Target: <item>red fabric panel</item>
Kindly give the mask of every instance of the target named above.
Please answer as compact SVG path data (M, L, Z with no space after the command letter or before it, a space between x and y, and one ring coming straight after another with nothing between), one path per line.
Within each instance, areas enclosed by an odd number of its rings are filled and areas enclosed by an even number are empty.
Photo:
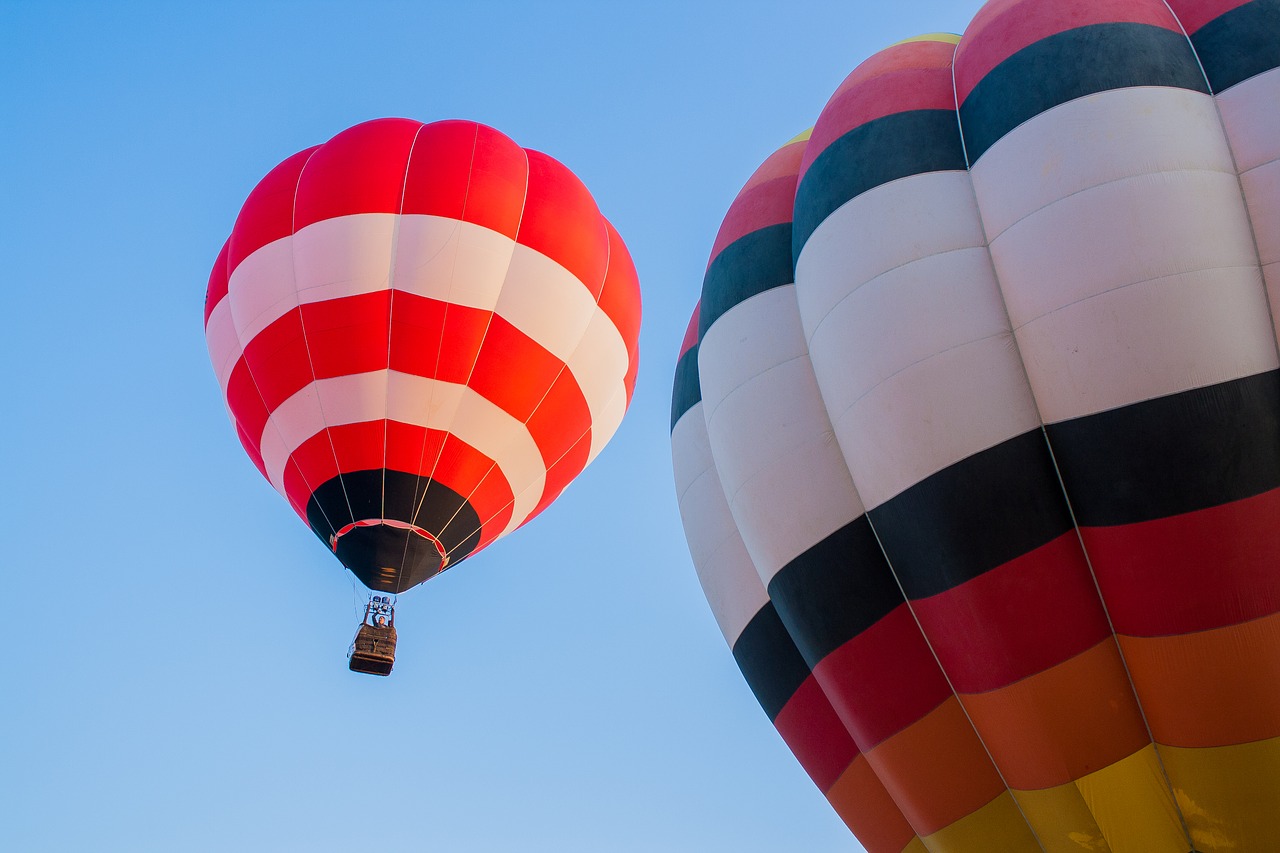
M229 276L227 264L229 241L229 237L222 246L212 268L207 287L204 311L204 324L207 329L210 316L218 304L228 293Z
M444 303L399 291L395 293L394 320L390 366L395 371L469 386L518 420L530 422L530 430L548 466L566 452L590 426L590 411L581 389L561 361L501 317L482 310ZM311 382L315 380L387 369L387 334L391 291L379 291L301 306L307 330L304 337L299 308L287 313L253 339L235 370L247 363L251 368L270 412ZM266 424L238 414L248 427ZM237 399L232 400L233 411L239 412Z
M340 473L330 440L328 431L321 431L309 439L293 452L288 461L283 478L285 493L293 504L304 508L303 516L305 520L305 508L313 490ZM380 428L382 422L376 422Z
M740 190L739 196L758 185L767 183L777 178L797 175L800 169L800 164L808 141L807 137L787 143L771 154L755 171Z
M302 323L300 309L294 308L279 318L247 343L241 361L247 365L263 401L269 411L274 411L281 403L313 380L311 360Z
M814 674L861 749L866 752L894 734L918 721L953 694L905 602L885 617L828 655L814 669Z
M763 228L792 222L797 176L792 174L759 184L739 194L727 212L715 239L708 264L708 268L725 248L743 236Z
M1092 647L1110 635L1110 628L1074 529L1031 552L938 595L913 602L914 611L957 692L978 693L1000 688L1053 666Z
M414 139L423 124L408 119L388 118L365 122L339 133L315 151L298 181L294 232L323 219L359 213L398 213L402 202L409 155Z
M962 103L980 81L1001 62L1026 47L1060 32L1089 25L1109 23L1134 23L1147 24L1181 32L1179 25L1161 0L1079 0L1075 3L1056 0L992 0L978 11L965 32L955 57L955 85L957 101Z
M1173 517L1114 527L1085 527L1081 532L1117 634L1145 637L1180 634L1217 628L1280 612L1280 524L1280 488L1250 498Z
M528 420L565 368L564 363L498 315L493 315L470 377L469 386L522 422ZM579 389L577 402L585 409L586 402Z
M557 498L569 484L586 466L592 441L592 436L589 428L566 452L558 461L548 467L542 495L538 504L521 525L527 523L539 514Z
M392 339L392 364L405 373L433 378L464 385L472 370L489 324L492 312L401 293L397 294L394 319L396 331Z
M293 233L294 202L298 179L309 159L319 146L313 146L289 157L270 171L251 191L240 211L228 241L227 275L231 274L242 260L261 247Z
M351 297L303 304L300 309L314 376L316 380L386 369L389 364L389 343L392 299L390 290L382 290ZM398 294L394 304L398 312L406 300L403 294Z
M641 294L637 272L632 258L620 236L612 224L604 220L609 239L609 264L598 302L599 307L614 324L627 347L633 367L638 358L638 347L642 313Z
M333 427L312 437L294 452L285 472L285 489L295 507L301 506L305 520L305 507L313 489L343 472L386 468L430 478L469 498L480 518L485 521L482 541L491 541L510 521L512 490L495 462L456 437L439 430L427 430L414 425L379 420ZM341 462L341 468L334 461L335 450Z
M1250 0L1168 0L1169 5L1188 34L1194 34L1205 25L1231 11L1252 1Z
M562 457L574 459L581 455L579 470L585 465L590 443L591 415L581 391L571 373L566 368L557 377L543 400L526 422L530 433L538 447L548 468L561 462ZM587 450L580 450L583 436L587 437Z
M849 75L829 100L816 123L800 169L801 177L821 153L835 141L850 131L878 118L914 110L956 110L956 104L952 82L951 64L956 46L947 42L921 41L892 46L872 56Z
M818 788L825 793L830 789L859 754L858 748L824 694L821 686L811 674L799 687L775 718L774 725L794 755Z
M698 343L698 334L700 315L700 300L695 306L684 336L678 357L683 357L692 347Z
M269 411L263 401L243 358L241 358L234 367L228 379L227 401L238 427L249 440L255 453L260 453L260 439L269 417Z
M252 436L237 422L236 427L237 436L242 446L252 462L263 476L267 476L265 465L258 443L261 432L260 430Z
M429 214L475 223L516 239L524 207L528 170L525 151L504 135L490 127L469 121L450 120L425 125L415 143L406 181L403 213Z
M516 241L545 255L575 275L598 301L608 263L609 247L608 233L594 201L582 182L559 162L541 152L527 151L529 168L527 201Z
M806 140L785 145L770 155L745 184L733 201L716 235L708 262L708 267L725 248L740 238L759 229L792 221L797 177L806 148Z
M447 486L468 500L481 522L482 532L477 550L490 542L500 534L510 519L514 497L512 488L494 461L454 435L391 421L388 428L387 468L419 474Z
M626 393L628 406L634 394L638 372L639 362L638 345L631 358L627 373L625 375L623 380Z

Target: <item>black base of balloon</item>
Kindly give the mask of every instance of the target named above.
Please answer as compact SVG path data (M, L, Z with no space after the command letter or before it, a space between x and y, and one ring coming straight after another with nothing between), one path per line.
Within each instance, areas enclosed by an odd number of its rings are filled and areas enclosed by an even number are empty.
M441 557L433 542L422 536L407 529L382 525L353 528L338 539L336 553L340 561L369 589L377 592L400 593L438 574L442 567Z

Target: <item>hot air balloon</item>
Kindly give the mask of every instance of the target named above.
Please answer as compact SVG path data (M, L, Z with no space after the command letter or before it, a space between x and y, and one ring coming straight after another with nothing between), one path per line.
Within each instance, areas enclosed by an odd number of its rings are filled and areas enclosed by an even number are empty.
M891 46L862 63L836 90L810 132L769 158L733 202L717 237L673 391L672 454L687 539L710 603L752 688L799 759L868 850L1169 852L1280 851L1280 427L1280 360L1275 318L1280 282L1280 10L1278 0L992 0L960 36L930 35ZM793 728L788 713L816 715L829 707L841 725ZM838 797L859 765L860 797Z
M239 440L256 467L337 559L374 593L351 656L352 669L389 673L395 644L391 598L475 554L541 513L602 449L619 426L633 391L637 369L640 297L636 272L625 246L581 182L564 165L481 124L459 120L430 123L394 118L362 123L281 162L251 191L214 266L206 294L205 329L211 360Z

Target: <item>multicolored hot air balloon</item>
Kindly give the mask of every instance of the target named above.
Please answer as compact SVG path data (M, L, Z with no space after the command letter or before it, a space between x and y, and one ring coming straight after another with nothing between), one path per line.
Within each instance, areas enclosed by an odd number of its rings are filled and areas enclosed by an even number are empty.
M992 0L961 36L928 36L891 46L860 65L834 93L811 132L769 158L733 202L716 240L673 389L672 442L677 488L691 552L713 610L754 692L806 769L869 851L1108 851L1142 853L1280 851L1280 361L1275 305L1280 304L1280 0Z
M211 359L237 434L251 460L328 549L371 591L398 593L423 582L527 522L548 506L601 450L622 421L635 384L641 306L636 271L625 246L581 182L560 163L475 122L383 119L360 124L283 161L252 190L212 271L206 296L205 327Z

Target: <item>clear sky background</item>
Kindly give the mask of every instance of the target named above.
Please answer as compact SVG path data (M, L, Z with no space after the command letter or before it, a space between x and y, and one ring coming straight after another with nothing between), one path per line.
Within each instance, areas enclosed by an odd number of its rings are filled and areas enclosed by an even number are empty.
M86 3L0 0L0 352L4 386L0 435L4 650L0 657L0 851L45 851L852 851L860 849L789 753L742 680L698 586L679 523L669 453L669 391L678 349L723 212L765 156L811 123L845 74L880 47L923 32L963 30L978 0L659 2ZM381 116L476 119L560 160L581 177L630 247L641 278L645 312L638 388L629 415L607 450L537 521L400 599L398 664L389 680L349 674L344 658L366 595L251 466L233 435L205 349L201 316L208 271L248 191L276 162L357 122Z

